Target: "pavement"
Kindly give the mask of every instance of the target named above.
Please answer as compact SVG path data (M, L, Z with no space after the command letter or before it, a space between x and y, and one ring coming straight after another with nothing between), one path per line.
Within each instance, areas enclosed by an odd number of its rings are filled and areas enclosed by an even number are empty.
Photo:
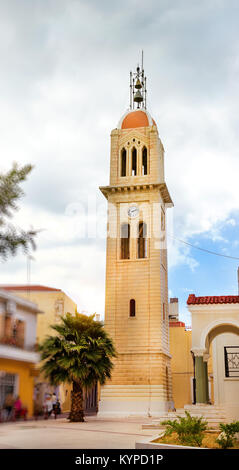
M84 423L72 423L65 418L60 418L56 420L53 417L48 420L11 422L0 424L0 449L135 449L135 442L147 439L150 435L155 435L155 430L151 429L142 429L142 424L148 424L153 420L150 418L123 418L109 419L97 418L97 416L87 416Z

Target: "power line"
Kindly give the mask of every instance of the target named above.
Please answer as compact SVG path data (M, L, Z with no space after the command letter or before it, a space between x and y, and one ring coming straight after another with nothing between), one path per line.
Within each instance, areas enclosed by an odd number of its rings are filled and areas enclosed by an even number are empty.
M212 251L196 246L185 241L177 238L173 236L170 235L168 236L174 239L179 242L184 243L184 244L189 246L195 249L197 249L204 252L218 256L219 256L232 259L239 260L239 257L235 257L227 255L226 255Z

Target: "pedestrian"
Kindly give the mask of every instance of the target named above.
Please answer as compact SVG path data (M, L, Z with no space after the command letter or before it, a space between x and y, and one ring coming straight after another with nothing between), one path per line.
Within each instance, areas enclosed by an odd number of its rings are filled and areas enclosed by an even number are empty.
M55 419L58 417L56 416L61 414L61 407L59 398L58 398L55 403L54 405L53 403L53 408L55 416Z
M6 412L6 420L10 420L13 414L14 398L13 394L10 393L6 395L4 405L3 407Z
M44 405L45 411L45 419L48 419L50 417L53 410L52 398L51 395L47 395L45 401Z
M53 393L52 396L52 404L54 409L54 405L55 405L57 401L57 397L55 393Z
M57 410L57 414L61 414L61 404L59 399L58 397L56 404Z
M35 400L34 403L34 416L37 421L38 417L42 415L43 413L44 415L44 410L42 408L41 404L39 400Z
M16 419L20 418L22 410L22 403L19 396L18 395L14 403L14 408L15 414L14 418Z

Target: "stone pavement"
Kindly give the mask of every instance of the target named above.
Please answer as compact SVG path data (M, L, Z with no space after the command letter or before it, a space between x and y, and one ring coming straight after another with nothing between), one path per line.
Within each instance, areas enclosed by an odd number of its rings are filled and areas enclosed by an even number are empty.
M155 430L149 429L142 429L142 424L150 423L152 418L142 418L102 419L95 416L87 416L84 423L71 423L65 418L36 421L31 421L12 423L6 423L0 424L0 449L134 449L136 440L143 440L151 435L155 435Z

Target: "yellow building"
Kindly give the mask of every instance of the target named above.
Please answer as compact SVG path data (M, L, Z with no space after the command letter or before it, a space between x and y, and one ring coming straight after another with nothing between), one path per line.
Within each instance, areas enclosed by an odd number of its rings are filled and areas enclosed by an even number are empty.
M172 389L174 405L176 409L182 408L186 405L196 403L195 388L195 360L191 351L192 349L192 333L191 329L186 328L185 323L179 320L178 303L178 298L170 298L169 307L170 344L170 352L172 356L171 364L172 370ZM212 404L214 402L213 383L212 362L211 357L208 362L209 394L209 399Z
M171 368L169 346L167 261L167 253L165 235L165 215L167 207L172 207L172 202L165 182L164 171L164 149L158 134L157 125L146 109L146 93L144 71L138 67L136 73L131 76L131 109L123 116L118 125L111 133L110 185L100 188L108 203L108 222L106 276L105 327L113 339L118 353L111 381L102 388L99 412L100 416L119 415L149 415L156 416L172 406ZM136 102L138 107L133 109Z
M57 333L49 327L58 321L60 317L68 312L70 313L74 313L77 307L76 303L60 289L48 287L49 286L33 285L3 285L2 288L31 302L35 302L44 314L38 316L37 324L36 341L37 343L41 343L44 338L48 335L53 335ZM70 408L70 396L71 386L66 384L60 386L57 392L61 401L63 411L68 411ZM54 391L42 376L41 376L36 379L36 394L39 401L43 402L45 393Z
M36 352L36 331L38 314L42 313L36 304L29 300L18 297L3 290L0 290L0 409L2 409L7 395L20 396L23 406L27 407L29 417L33 412L34 380L35 370L35 366L39 360L39 356Z
M172 384L174 405L176 409L179 408L183 408L185 404L189 404L193 402L193 379L194 375L192 354L191 353L191 331L185 329L185 323L177 321L179 322L170 322L170 351L172 355L172 359L171 363L172 369Z

